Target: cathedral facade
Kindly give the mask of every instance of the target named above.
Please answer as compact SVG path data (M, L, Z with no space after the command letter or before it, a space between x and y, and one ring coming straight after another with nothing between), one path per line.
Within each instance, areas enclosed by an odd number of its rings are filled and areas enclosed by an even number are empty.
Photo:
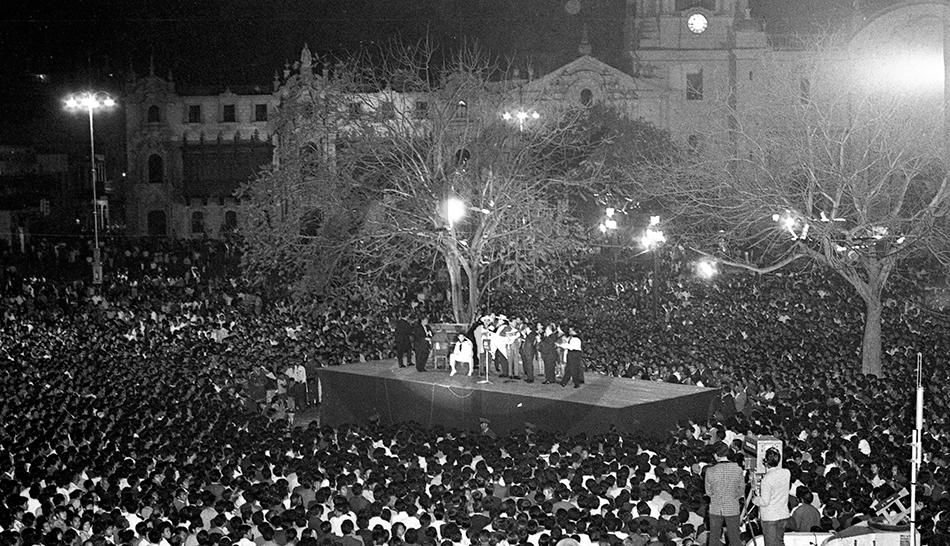
M586 27L573 61L542 75L529 67L510 82L512 107L541 115L568 105L601 103L665 129L683 146L705 149L707 141L727 142L736 122L733 113L754 102L763 79L773 86L793 88L804 97L809 94L811 82L790 72L779 77L762 67L793 63L808 49L791 45L767 33L764 22L753 15L746 0L626 0L623 40L629 57L622 67L599 60L586 35L597 30ZM276 78L271 89L227 89L212 93L178 91L173 80L151 75L131 82L125 95L127 166L126 208L129 234L191 238L222 237L238 223L234 191L272 161L279 141L273 119L286 80L304 74L312 76L310 51L305 48L294 70L285 67L283 78ZM891 9L884 19L868 20L863 25L893 27L903 11ZM943 10L936 2L912 2L911 12ZM404 97L385 101L390 106L420 107L419 101ZM717 153L738 153L739 149L723 150L708 146Z

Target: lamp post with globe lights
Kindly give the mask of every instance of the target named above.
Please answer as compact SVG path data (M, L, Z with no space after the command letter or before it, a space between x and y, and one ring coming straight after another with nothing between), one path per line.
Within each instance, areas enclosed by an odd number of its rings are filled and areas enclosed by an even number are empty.
M540 118L540 114L536 111L533 110L527 111L520 109L507 111L502 114L503 119L508 122L517 123L520 132L523 132L525 124L528 120L536 120Z
M658 317L657 302L657 292L659 289L659 268L657 251L662 244L666 242L666 237L660 226L660 216L651 216L649 225L643 234L640 238L640 242L644 252L651 252L653 261L653 276L652 295L651 295L654 319L655 321Z
M91 179L92 186L94 242L93 255L93 284L102 284L102 271L99 238L99 218L97 190L97 173L95 161L94 124L94 111L113 108L117 103L110 95L104 92L85 92L68 96L65 102L66 109L71 111L84 110L88 113L90 145Z

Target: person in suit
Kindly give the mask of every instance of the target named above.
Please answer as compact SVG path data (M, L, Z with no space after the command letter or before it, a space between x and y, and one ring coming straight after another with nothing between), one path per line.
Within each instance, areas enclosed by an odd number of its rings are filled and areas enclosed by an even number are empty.
M526 324L522 331L522 340L520 348L520 354L526 383L534 383L534 365L537 354L538 334L530 324Z
M573 388L579 388L584 381L583 374L583 363L582 344L575 328L571 327L568 330L568 334L558 345L566 351L566 360L565 371L560 384L562 387L566 385L568 381L573 381Z
M412 327L403 315L399 315L394 322L394 342L397 361L400 368L409 366L413 348L412 343Z
M544 330L544 332L539 341L538 346L544 370L544 385L556 382L556 370L558 358L558 346L557 348L558 336L554 324L549 324Z
M426 366L431 348L431 340L432 334L428 327L428 318L422 317L414 326L412 332L412 344L415 357L415 362L417 371L422 372L426 372Z
M501 315L496 318L497 325L491 336L491 347L495 369L499 373L499 377L505 378L509 376L509 367L508 352L510 332L511 329L505 316Z
M518 372L518 368L521 363L521 354L520 349L522 342L522 321L517 318L512 321L509 332L508 339L508 353L507 355L509 364L511 379L520 379Z
M731 450L729 446L721 441L715 445L714 451L715 463L705 469L705 476L704 480L705 490L710 499L708 511L709 525L709 533L708 542L709 546L719 546L723 527L725 525L729 546L741 546L739 523L741 507L741 500L744 494L745 487L744 472L738 464L729 460Z

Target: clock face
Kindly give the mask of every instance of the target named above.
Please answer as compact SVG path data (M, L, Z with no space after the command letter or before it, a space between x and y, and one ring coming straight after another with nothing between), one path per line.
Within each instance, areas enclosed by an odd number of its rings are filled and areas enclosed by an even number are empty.
M707 29L708 23L706 16L700 13L692 13L687 20L687 27L689 31L695 34L699 34L703 32Z

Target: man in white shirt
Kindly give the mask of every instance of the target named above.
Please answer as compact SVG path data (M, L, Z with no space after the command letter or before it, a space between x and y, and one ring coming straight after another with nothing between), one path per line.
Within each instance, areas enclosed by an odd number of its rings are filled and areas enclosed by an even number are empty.
M782 546L784 542L784 530L786 521L790 516L788 508L788 502L790 482L790 471L780 467L781 456L776 448L769 448L764 457L764 463L768 469L761 479L757 493L753 499L759 510L764 542L765 546Z
M285 374L291 381L289 388L289 394L293 397L296 407L302 409L307 407L307 375L305 366L302 363L298 362L285 370Z
M450 376L456 375L457 371L457 365L460 363L468 365L468 376L472 376L473 370L474 347L472 341L463 333L458 333L454 348L449 358L450 369Z

